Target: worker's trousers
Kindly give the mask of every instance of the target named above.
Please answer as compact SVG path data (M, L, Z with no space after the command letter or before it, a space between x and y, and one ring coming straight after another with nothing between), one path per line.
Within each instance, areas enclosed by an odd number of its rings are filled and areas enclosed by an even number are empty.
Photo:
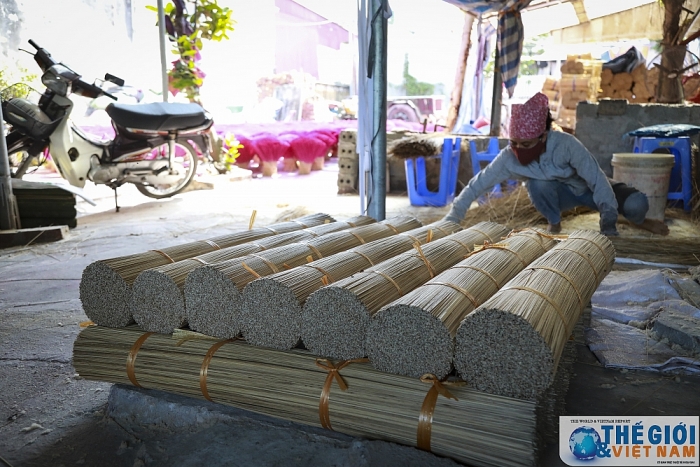
M561 182L544 180L528 179L527 186L529 196L534 206L547 220L549 224L558 224L561 220L561 212L581 206L585 206L598 211L598 207L593 200L593 193L590 189L580 196L575 195L568 186ZM628 190L632 190L632 194L628 192L623 195L623 189L614 189L615 194L618 201L618 212L635 224L640 224L644 219L649 207L646 195L631 187L623 186Z

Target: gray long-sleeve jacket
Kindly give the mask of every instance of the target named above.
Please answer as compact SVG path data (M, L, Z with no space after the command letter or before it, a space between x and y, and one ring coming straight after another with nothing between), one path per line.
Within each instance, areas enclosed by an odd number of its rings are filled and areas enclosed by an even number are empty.
M563 132L549 130L546 142L546 150L538 160L526 165L520 164L509 146L504 148L494 160L474 177L454 201L451 210L444 219L460 222L464 217L472 202L497 184L510 179L529 180L527 179L548 180L557 180L567 185L575 195L580 196L590 189L593 193L593 199L601 213L617 216L617 202L609 181L595 159L580 141L573 136Z

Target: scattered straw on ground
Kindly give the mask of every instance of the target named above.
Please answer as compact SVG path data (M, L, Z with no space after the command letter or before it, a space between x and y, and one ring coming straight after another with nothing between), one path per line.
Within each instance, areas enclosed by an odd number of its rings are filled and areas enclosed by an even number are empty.
M521 185L513 190L498 196L485 196L486 202L468 211L463 222L464 225L472 225L478 222L489 221L505 225L510 228L519 228L530 227L547 223L546 219L535 209L530 200L526 188ZM562 213L562 219L591 211L590 209L581 207Z

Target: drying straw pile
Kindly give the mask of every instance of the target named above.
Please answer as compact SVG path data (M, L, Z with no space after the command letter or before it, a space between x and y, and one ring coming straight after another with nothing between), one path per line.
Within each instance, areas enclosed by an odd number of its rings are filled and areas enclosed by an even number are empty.
M302 339L306 347L317 355L340 359L362 358L366 356L366 333L371 317L383 306L403 296L459 262L478 245L488 242L495 243L509 232L506 228L499 224L484 222L421 247L416 244L416 251L406 252L366 270L316 291L308 299L302 312Z
M563 348L583 310L600 283L610 270L614 262L615 250L607 237L592 231L576 231L517 275L490 299L463 320L456 334L454 365L459 375L473 387L490 393L533 400L551 384Z
M366 225L376 222L373 218L366 216L358 216L343 222L335 222L321 225L307 229L277 235L219 250L142 272L133 283L131 311L136 322L141 323L147 323L150 316L157 316L161 317L170 316L174 317L172 324L182 323L186 320L185 301L183 291L185 280L189 273L204 265L218 263L256 253L273 248L309 240L323 235L348 229L352 227ZM171 328L164 332L173 332Z
M614 248L618 257L627 257L649 262L679 264L684 265L696 265L700 264L700 242L695 238L672 238L666 237L660 238L657 236L646 238L639 238L623 236L611 238Z
M462 320L477 307L488 299L524 268L555 245L553 237L534 230L527 230L514 234L502 242L489 245L471 254L467 258L423 285L386 306L374 315L370 323L367 336L367 352L373 366L378 370L415 377L430 373L441 379L451 373L454 347L454 337Z
M139 274L145 270L190 258L224 248L249 242L261 238L311 227L335 221L332 217L322 213L318 213L287 222L278 223L267 227L253 228L209 239L142 253L97 261L87 266L83 273L80 285L80 297L84 311L90 320L100 325L114 327L125 326L133 322L130 306L132 299L132 285Z
M426 135L421 134L408 136L395 141L388 146L387 151L388 156L403 159L419 157L425 157L441 155L444 139L447 136L443 133L434 133L436 134Z
M159 334L148 335L133 327L122 329L90 327L81 332L74 345L73 361L77 372L85 379L136 385L209 400L305 424L323 427L351 435L384 440L418 447L469 465L494 467L534 465L535 408L532 402L491 395L454 384L438 382L428 377L421 380L378 372L367 363L351 362L335 363L317 359L304 350L280 351L251 346L241 342L188 339L179 340Z
M490 221L499 223L511 228L519 228L545 222L547 221L535 208L532 204L525 187L521 186L517 186L514 190L506 192L501 196L488 196L488 202L468 211L465 216L463 223L470 224L482 221Z
M249 343L280 349L290 349L296 346L301 337L302 308L309 295L323 286L340 280L411 249L415 243L422 244L445 237L462 229L458 224L447 221L440 221L433 224L404 233L371 242L343 252L285 271L252 281L244 288L241 310L241 319L244 323L244 333Z
M529 197L526 187L520 185L498 196L488 196L488 202L467 211L462 223L469 225L484 221L490 221L502 224L512 229L546 223L546 219L533 206ZM578 207L562 213L562 219L575 215L590 211L587 207Z
M228 338L237 336L241 329L240 308L243 288L252 280L311 262L318 259L338 253L371 241L411 230L421 226L420 222L411 217L397 217L377 223L330 234L304 242L284 246L220 263L204 266L193 271L186 278L184 287L187 320L183 320L180 316L149 315L141 321L137 321L144 329L167 333L189 321L190 328L199 332L216 337Z

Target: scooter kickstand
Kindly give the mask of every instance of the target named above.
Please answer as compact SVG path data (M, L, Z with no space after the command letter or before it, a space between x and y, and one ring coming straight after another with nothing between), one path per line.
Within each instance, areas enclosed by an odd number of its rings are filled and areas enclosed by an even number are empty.
M120 212L120 207L118 204L118 199L117 190L117 186L113 187L114 193L114 198L116 211L117 213Z

